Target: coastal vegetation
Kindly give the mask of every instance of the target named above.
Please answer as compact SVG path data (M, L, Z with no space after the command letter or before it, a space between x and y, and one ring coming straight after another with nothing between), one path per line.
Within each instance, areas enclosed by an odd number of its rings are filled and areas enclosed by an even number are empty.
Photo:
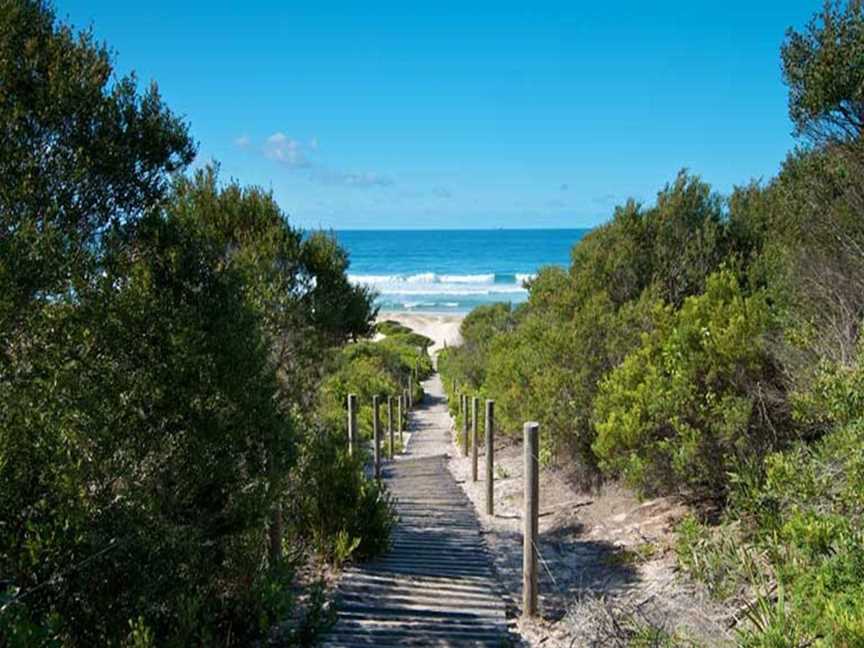
M140 91L134 76L117 77L108 47L56 20L50 6L38 0L0 0L0 467L0 646L168 646L308 643L325 616L316 566L369 557L387 547L394 518L388 495L364 470L365 452L346 452L345 390L355 390L366 409L360 430L368 437L370 396L398 395L412 371L422 376L432 370L424 342L407 330L373 343L374 294L347 280L348 255L328 233L296 230L268 191L221 180L216 164L189 171L197 150L186 124L165 106L155 85ZM423 397L415 380L415 401Z
M541 422L541 458L568 468L587 487L604 480L623 480L643 496L672 495L690 502L693 513L679 528L679 566L737 610L740 643L747 646L864 646L864 414L861 325L864 314L864 139L864 70L859 63L864 46L864 10L860 1L845 3L828 3L802 31L789 30L781 51L783 74L789 90L789 113L800 141L772 180L747 182L723 197L697 176L683 170L646 206L631 200L615 209L610 220L574 245L569 269L545 268L530 283L529 301L521 306L496 305L477 308L462 323L463 346L443 350L438 364L448 390L494 398L501 432L517 435L526 419Z

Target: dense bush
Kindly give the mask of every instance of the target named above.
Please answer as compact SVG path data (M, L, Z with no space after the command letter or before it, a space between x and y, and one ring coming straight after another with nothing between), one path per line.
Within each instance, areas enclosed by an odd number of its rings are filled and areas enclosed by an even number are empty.
M641 335L655 326L652 315L656 303L664 300L674 305L703 289L707 276L718 268L733 240L725 231L720 199L700 180L683 172L659 193L656 206L646 209L632 201L617 209L611 222L592 231L574 247L569 273L557 268L543 268L531 282L528 303L515 309L502 305L479 308L465 319L461 329L464 344L438 359L447 388L452 389L454 381L462 391L474 390L496 400L497 416L504 431L517 435L524 420L540 421L543 458L576 461L580 479L588 485L596 480L598 459L592 447L596 434L593 405L601 379L641 343Z
M727 271L709 276L705 294L688 298L677 312L662 306L655 310L655 330L643 338L643 343L603 380L593 406L598 439L592 445L605 471L622 474L642 492L651 493L679 490L708 497L723 497L728 485L728 473L736 467L759 460L793 434L781 380L765 347L770 315L762 293L746 296L734 274Z
M711 585L714 592L720 598L742 591L753 601L746 610L750 623L741 628L741 645L764 647L796 645L835 646L856 646L864 644L864 552L864 421L859 420L839 428L814 445L802 445L767 457L765 479L760 481L738 480L732 498L734 505L725 513L725 522L715 528L688 521L680 536L679 559L683 568Z
M425 346L414 346L411 330L406 328L376 341L362 341L345 346L333 358L329 376L322 382L319 397L322 418L332 426L343 425L347 415L347 395L354 393L358 400L358 424L361 438L372 439L372 396L379 396L381 425L387 426L387 398L396 399L411 383L413 387L412 397L415 403L422 401L424 393L419 381L432 374L433 367ZM397 409L394 401L393 410L396 417ZM403 417L407 417L407 411L403 410Z
M0 645L250 645L287 616L296 583L280 549L287 544L293 561L307 542L326 559L368 555L386 545L392 515L386 496L365 480L361 467L316 438L326 428L314 399L329 357L347 342L372 332L372 294L346 280L347 256L329 235L296 232L268 191L219 183L215 168L178 176L195 151L185 126L164 107L155 88L139 95L133 78L114 79L107 49L55 22L49 7L35 0L0 0L0 129L0 227L0 552ZM283 534L281 510L296 504L308 531ZM327 480L298 503L296 485L327 464ZM332 505L351 491L345 506Z
M389 545L390 532L395 522L395 516L388 495L381 484L364 476L363 464L366 457L360 452L350 457L345 451L345 427L344 422L330 431L322 429L316 434L308 434L298 449L298 461L289 481L286 515L290 527L288 537L306 539L325 559L338 564L350 558L361 559L371 557L387 549Z
M386 336L389 335L393 335L401 333L410 333L412 329L394 320L384 320L375 324L375 332Z

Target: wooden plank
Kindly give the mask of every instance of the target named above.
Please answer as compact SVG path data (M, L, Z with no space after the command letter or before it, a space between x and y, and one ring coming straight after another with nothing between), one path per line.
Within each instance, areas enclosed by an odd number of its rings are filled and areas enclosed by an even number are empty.
M349 567L343 574L337 598L338 622L324 641L325 646L501 646L510 644L504 603L498 594L490 559L473 506L448 469L448 457L444 455L422 456L416 454L436 444L423 445L423 438L447 433L430 422L434 408L446 408L442 401L430 399L408 412L409 428L413 430L410 456L397 458L393 463L381 467L381 476L393 496L398 518L388 553L370 562ZM473 420L476 424L476 403L472 402ZM465 397L464 414L468 415L468 401Z

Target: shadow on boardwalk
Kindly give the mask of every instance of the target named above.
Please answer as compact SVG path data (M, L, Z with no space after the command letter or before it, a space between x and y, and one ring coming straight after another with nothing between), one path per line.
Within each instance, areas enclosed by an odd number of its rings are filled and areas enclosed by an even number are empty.
M449 420L443 398L429 394L423 404L411 414L409 425L411 436L405 453L384 468L382 476L395 498L399 522L393 534L391 550L379 559L345 570L337 595L338 622L324 641L325 646L504 646L512 644L507 626L506 609L493 573L490 559L473 506L447 468L449 457L443 452L449 442Z

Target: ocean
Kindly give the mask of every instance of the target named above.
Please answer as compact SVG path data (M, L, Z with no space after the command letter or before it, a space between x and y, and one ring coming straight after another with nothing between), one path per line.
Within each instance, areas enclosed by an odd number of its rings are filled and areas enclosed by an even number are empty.
M568 266L571 248L589 229L522 230L498 229L494 230L385 230L380 231L356 230L336 232L337 238L350 254L349 278L353 283L369 285L379 293L377 302L382 311L465 313L479 305L497 302L523 303L528 297L523 282L535 275L539 268L549 265Z

